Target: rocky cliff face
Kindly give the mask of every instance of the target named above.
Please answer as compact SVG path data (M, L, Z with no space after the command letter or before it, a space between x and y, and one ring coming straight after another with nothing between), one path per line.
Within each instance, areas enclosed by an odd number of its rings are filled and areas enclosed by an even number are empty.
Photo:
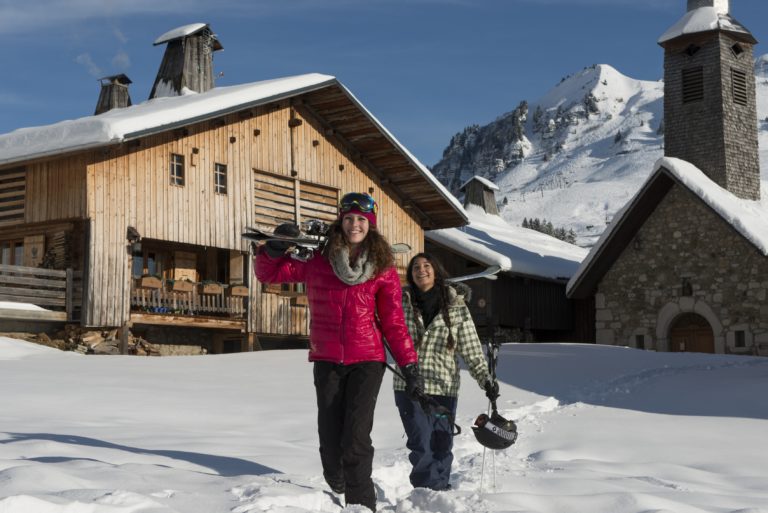
M440 180L456 195L462 182L475 174L493 180L510 167L520 162L530 150L530 143L525 134L525 126L528 115L528 102L522 101L514 111L503 115L490 124L483 127L472 125L453 136L440 161L433 170ZM477 171L470 174L469 170Z

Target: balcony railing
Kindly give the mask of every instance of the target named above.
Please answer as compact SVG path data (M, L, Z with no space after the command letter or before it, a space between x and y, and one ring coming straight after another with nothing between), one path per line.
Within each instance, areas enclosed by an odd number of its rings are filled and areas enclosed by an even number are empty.
M162 284L158 287L141 287L141 279L135 280L131 292L131 310L152 314L169 314L185 316L207 316L237 318L245 318L247 311L247 297L233 294L231 287L219 286L220 292L203 293L204 287L200 284L190 284L189 290L174 290L172 285Z

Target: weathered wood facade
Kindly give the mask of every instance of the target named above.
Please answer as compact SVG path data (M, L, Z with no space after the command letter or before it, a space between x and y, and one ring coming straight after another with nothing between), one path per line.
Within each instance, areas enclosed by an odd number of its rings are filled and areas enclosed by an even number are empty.
M91 150L63 152L58 156L18 161L0 168L0 177L7 176L23 194L20 203L4 206L0 198L0 211L17 212L4 220L0 212L0 242L11 236L44 236L46 252L53 233L64 230L70 245L71 267L84 273L82 325L114 327L136 324L222 328L248 335L307 336L309 319L301 290L295 286L265 289L252 282L248 245L240 236L247 226L271 227L286 220L334 219L339 196L348 191L370 191L380 204L379 228L390 241L407 243L417 252L423 248L423 228L463 225L462 213L424 176L424 170L375 121L335 79L310 91L291 94L185 122L132 134L118 144L107 144ZM205 282L221 284L220 301L202 295ZM220 307L235 290L240 291L234 300L242 309ZM203 299L209 300L207 310L194 311ZM399 255L397 264L404 268L409 255ZM223 308L218 315L210 311Z

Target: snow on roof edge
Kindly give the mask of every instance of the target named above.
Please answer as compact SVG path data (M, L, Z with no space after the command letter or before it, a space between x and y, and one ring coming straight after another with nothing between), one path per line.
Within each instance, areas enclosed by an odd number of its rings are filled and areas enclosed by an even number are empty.
M679 20L662 34L657 41L658 45L681 36L695 33L706 32L713 30L721 30L744 33L749 33L749 31L729 15L719 13L715 7L709 6L704 6L689 11Z
M43 158L120 143L143 136L168 130L187 124L217 117L233 112L324 87L339 82L335 77L316 73L305 74L239 85L216 88L202 94L149 100L126 108L116 109L100 115L92 115L36 127L24 127L0 135L0 166L32 159ZM195 98L216 98L225 105L211 110L197 107L198 114L172 116L174 112L187 110ZM164 112L167 119L159 120L140 130L122 129L121 124L140 118L152 119L159 112ZM276 85L279 91L263 96L254 96L242 102L237 99L260 87L269 88ZM295 82L303 83L300 87L293 86L280 89L281 82L289 85ZM80 138L69 135L71 129L77 129ZM36 137L46 142L34 145ZM230 94L233 100L226 101Z
M478 175L474 175L474 176L464 182L459 188L461 191L468 184L474 180L478 181L483 184L490 189L496 191L500 191L500 187L491 181L483 177Z
M473 251L469 250L465 244L457 241L450 236L451 230L460 230L457 228L450 228L446 229L424 231L424 236L432 241L452 250L464 257L478 261L485 266L497 265L501 268L501 272L509 272L512 268L512 263L509 258L493 250L488 250L484 252Z
M209 25L206 23L193 23L174 28L164 33L154 41L153 45L158 45L173 40L193 34Z
M130 132L126 132L123 137L123 141L137 138L161 131L166 131L181 126L195 123L209 119L227 115L237 111L262 105L278 101L287 97L299 95L308 92L325 87L334 83L341 85L335 77L328 76L329 80L293 89L288 90L268 96L258 98L247 102L231 105L231 106L189 118L182 119L175 122L157 126L152 128Z

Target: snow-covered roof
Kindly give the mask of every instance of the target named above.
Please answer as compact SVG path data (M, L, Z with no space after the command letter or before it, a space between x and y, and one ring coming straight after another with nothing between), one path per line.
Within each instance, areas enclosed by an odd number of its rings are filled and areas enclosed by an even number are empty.
M578 268L580 263L588 253L586 249L573 245L534 230L510 225L497 215L486 214L480 207L470 206L466 211L470 224L461 228L451 228L424 232L426 238L465 257L486 265L499 265L503 272L547 279L562 279L570 277Z
M739 233L749 241L764 255L768 256L768 212L759 201L748 200L739 198L715 183L693 164L677 158L664 157L655 162L654 171L635 195L615 216L613 221L603 233L582 263L578 270L571 278L565 292L570 293L579 283L614 235L621 227L624 219L641 197L645 195L649 187L661 173L666 173L677 182L688 189L719 215Z
M740 33L751 36L749 31L727 13L715 7L708 6L706 7L700 7L687 12L680 20L671 27L659 38L658 43L660 44L676 38L685 35L716 30L721 30L729 32Z
M314 73L227 87L218 87L201 94L191 94L173 97L154 98L127 108L115 109L99 114L39 127L22 128L0 136L0 165L72 151L87 149L121 142L184 125L221 116L233 112L338 83L333 76Z
M193 23L173 29L163 34L156 39L153 44L158 45L176 39L194 34L208 26L206 23Z
M402 145L384 126L350 91L333 76L315 73L300 75L226 87L217 87L203 93L190 93L179 96L154 98L127 108L113 109L104 113L39 127L22 128L6 134L0 134L0 165L95 148L123 142L221 116L332 86L338 86L365 115L381 133L418 171L461 218L461 223L467 218L460 203L409 150Z
M459 190L463 190L469 183L473 181L477 181L481 183L486 186L489 190L499 191L500 189L496 184L489 180L481 176L475 175L462 184Z

